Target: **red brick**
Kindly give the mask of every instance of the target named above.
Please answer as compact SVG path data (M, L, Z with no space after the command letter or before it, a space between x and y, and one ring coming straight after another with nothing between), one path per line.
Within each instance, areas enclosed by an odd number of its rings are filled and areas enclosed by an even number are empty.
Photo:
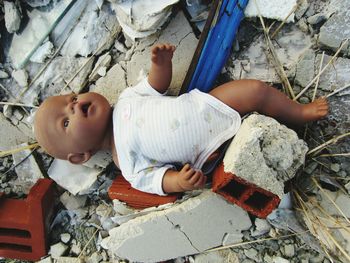
M36 261L47 254L47 236L50 222L52 218L55 193L54 181L47 179L39 179L37 183L32 187L26 199L10 199L0 195L0 257L24 260Z
M214 172L213 178L212 189L215 192L223 196L227 200L241 207L252 214L260 218L266 218L278 205L281 199L276 195L249 182L231 173L224 172L224 167L223 162Z
M163 204L175 202L181 195L179 194L170 194L166 196L161 196L154 194L146 193L138 190L131 187L131 185L122 175L118 175L110 187L108 191L108 196L109 194L110 199L117 199L120 201L124 202L131 207L138 209L142 209L150 207L162 205Z

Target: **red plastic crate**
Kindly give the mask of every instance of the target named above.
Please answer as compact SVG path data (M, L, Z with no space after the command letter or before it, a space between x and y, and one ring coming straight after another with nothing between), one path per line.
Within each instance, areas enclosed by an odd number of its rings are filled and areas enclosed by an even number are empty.
M124 202L131 207L138 209L142 209L150 207L157 206L168 203L172 203L176 201L182 194L170 194L166 196L161 196L154 194L146 193L133 188L129 182L121 175L118 175L108 190L108 194L111 200L116 199L120 201Z
M221 165L214 171L212 187L213 191L223 196L226 200L235 204L241 207L252 214L260 218L265 218L277 207L280 202L280 198L276 195L249 182L231 173L224 172L224 166L222 162Z
M55 192L54 182L49 179L39 179L37 183L32 187L26 199L10 199L0 195L0 257L24 260L36 261L47 254L47 240L46 238L53 212Z

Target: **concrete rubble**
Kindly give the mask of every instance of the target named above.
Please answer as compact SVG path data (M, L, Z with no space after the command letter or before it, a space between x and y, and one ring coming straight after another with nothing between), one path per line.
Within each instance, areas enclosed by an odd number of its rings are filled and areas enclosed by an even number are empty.
M58 183L57 207L50 226L48 255L39 262L43 263L72 262L156 262L168 260L172 262L241 262L248 263L261 262L274 263L297 262L348 262L350 251L349 221L350 165L348 155L350 148L349 130L350 82L350 40L315 83L298 99L300 103L311 102L316 85L316 97L325 96L345 86L343 91L329 97L330 114L324 119L294 131L265 116L253 114L246 118L226 153L224 160L226 170L276 194L282 199L280 205L265 219L257 218L210 191L210 181L205 189L188 192L174 203L138 210L134 209L119 201L108 199L108 189L118 172L113 164L110 152L100 152L83 165L78 166L47 156L42 149L26 150L0 157L0 191L12 198L23 198L38 178L49 177ZM0 101L6 105L0 104L0 154L35 142L31 122L37 106L49 96L74 92L95 91L105 96L111 105L115 104L121 92L127 87L135 84L148 74L151 46L159 42L173 43L176 47L173 62L173 76L168 95L178 95L199 41L199 36L210 8L209 1L171 0L164 1L126 0L98 0L92 1L76 0L26 0L0 2L1 29L0 48ZM302 0L282 1L250 0L245 11L246 18L242 21L230 56L217 81L248 78L263 80L279 89L284 85L277 73L260 24L259 13L263 17L279 61L296 95L309 84L332 58L342 43L350 37L350 0ZM331 139L346 134L343 138L310 156L307 152ZM273 33L284 19L286 23L272 38ZM292 232L301 234L280 238ZM206 251L216 247L219 251ZM14 261L0 259L6 263ZM221 249L232 244L236 246Z
M241 178L273 193L277 195L281 198L284 193L284 183L294 177L297 170L304 162L306 153L308 149L305 142L298 138L297 134L292 130L283 125L279 124L275 119L261 115L253 114L244 120L239 130L235 136L226 152L223 162L225 172L233 173Z
M118 257L126 258L132 261L151 262L156 262L205 251L207 249L222 245L224 245L240 242L242 237L241 231L249 229L251 225L248 215L244 210L227 202L221 197L209 191L205 191L200 195L164 211L157 212L131 220L114 229L110 230L109 235L104 245L114 254ZM135 250L135 247L141 247L146 245L146 249L140 250ZM205 217L211 218L209 220L200 220ZM214 222L215 228L211 227Z

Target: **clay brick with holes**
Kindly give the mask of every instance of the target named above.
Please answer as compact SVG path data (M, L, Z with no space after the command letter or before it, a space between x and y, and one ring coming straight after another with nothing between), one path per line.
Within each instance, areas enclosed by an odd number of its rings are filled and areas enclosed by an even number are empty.
M31 189L26 199L12 199L0 194L0 257L15 259L35 261L39 259L47 254L47 237L49 225L52 217L54 204L55 192L55 186L53 181L49 179L39 179L35 185Z
M212 189L215 192L223 196L227 200L241 207L252 214L260 218L266 218L278 205L281 199L276 195L249 182L231 173L224 172L224 167L223 162L214 172L213 178Z
M176 201L182 194L170 194L166 196L161 196L154 194L146 193L138 190L131 187L131 185L122 175L118 175L108 190L108 194L111 200L116 199L120 201L124 202L131 207L138 209L142 209L150 207L157 206L168 203L172 203Z

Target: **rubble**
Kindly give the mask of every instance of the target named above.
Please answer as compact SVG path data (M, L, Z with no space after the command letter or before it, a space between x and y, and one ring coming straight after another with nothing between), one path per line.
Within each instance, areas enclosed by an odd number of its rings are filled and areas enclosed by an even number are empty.
M272 118L261 115L253 114L244 120L239 130L235 136L226 152L224 159L224 168L225 172L234 174L241 178L273 193L277 195L281 198L284 192L284 182L292 178L295 174L298 168L304 163L305 155L308 149L305 142L298 138L297 134Z
M288 17L287 22L294 22L294 14L293 9L297 6L297 1L295 0L290 1L286 0L282 1L275 0L271 1L265 0L257 0L253 1L249 1L244 13L246 17L257 17L260 15L266 18L274 19L278 20L283 21ZM290 15L291 11L293 13Z
M19 29L21 21L21 15L19 10L14 2L4 1L5 22L6 28L9 33L13 33L17 31Z
M205 191L200 195L164 211L155 212L129 221L109 231L110 236L104 242L104 247L106 247L115 255L132 261L153 262L165 260L196 253L202 252L207 249L221 245L227 238L232 242L239 242L242 237L241 231L248 229L251 225L250 220L246 212L236 206L229 204L219 196L209 191ZM137 248L143 248L145 244L149 243L152 239L152 243L146 249L134 249ZM211 220L200 220L204 217L208 217ZM211 224L215 222L216 227L212 229Z

